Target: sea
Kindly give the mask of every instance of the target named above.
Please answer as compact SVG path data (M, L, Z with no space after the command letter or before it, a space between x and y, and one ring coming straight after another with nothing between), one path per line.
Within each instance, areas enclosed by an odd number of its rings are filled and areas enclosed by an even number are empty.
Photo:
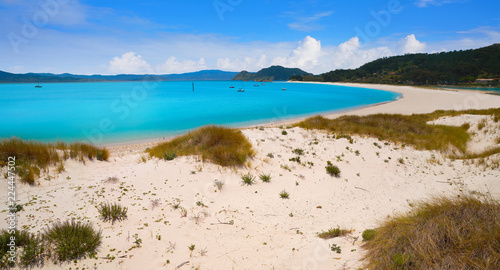
M100 145L157 139L177 135L202 126L211 124L232 127L239 127L255 125L330 112L338 112L395 100L401 96L397 93L371 89L320 84L277 82L203 81L162 82L150 81L136 82L46 83L40 88L34 88L35 84L0 84L0 138L18 137L23 139L49 142L60 141L85 141ZM242 87L246 92L237 92Z

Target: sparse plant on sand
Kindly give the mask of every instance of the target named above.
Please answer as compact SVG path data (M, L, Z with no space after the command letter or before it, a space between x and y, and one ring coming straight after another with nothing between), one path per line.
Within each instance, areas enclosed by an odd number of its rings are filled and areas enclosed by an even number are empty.
M284 190L282 191L281 191L279 195L280 195L280 198L285 199L289 199L290 194L285 190Z
M340 176L340 172L341 172L339 168L337 167L339 166L332 165L331 163L329 164L325 167L327 173L331 176L339 177Z
M244 175L241 175L241 178L244 185L253 185L255 182L255 177L249 173L248 173Z
M214 182L215 188L216 186L218 190L221 191L222 191L225 183L224 182L217 179Z
M269 183L270 182L272 178L270 174L265 174L263 173L259 175L259 179L260 178L262 182L267 183Z
M341 229L338 227L336 228L330 228L330 229L326 231L322 231L321 233L318 233L318 237L324 239L329 239L346 235L346 234L351 233L351 230Z
M105 221L111 221L113 225L115 221L121 221L126 219L127 217L127 207L122 206L115 202L116 203L110 204L112 203L104 203L97 207L100 215L104 222Z

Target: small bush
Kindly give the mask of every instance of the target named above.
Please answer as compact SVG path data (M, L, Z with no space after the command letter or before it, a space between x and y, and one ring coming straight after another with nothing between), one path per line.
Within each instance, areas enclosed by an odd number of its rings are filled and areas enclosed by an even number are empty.
M282 135L287 135L289 133L285 130L283 130L282 133Z
M241 178L243 182L243 184L249 185L253 185L255 182L255 177L249 173L246 174L241 176Z
M339 177L340 175L340 170L337 166L329 164L324 168L326 168L326 172L331 176Z
M49 228L45 232L44 236L47 241L47 247L54 251L56 259L60 261L67 261L82 258L82 257L96 252L101 243L102 237L101 231L96 231L90 223L77 222L72 220L72 221L59 222L55 223Z
M281 191L279 195L280 195L280 198L285 199L289 199L290 194L284 190L282 191Z
M362 237L364 241L369 241L373 239L376 235L376 230L370 229L365 230L362 234Z
M121 221L127 218L127 207L124 207L116 203L110 204L112 203L103 203L105 204L101 204L98 208L99 213L104 222L111 221L113 225L115 221Z
M103 150L98 150L96 155L96 159L100 161L104 161L108 160L110 155L109 150L105 149L101 149Z
M259 178L263 181L261 182L268 183L269 183L271 179L272 178L270 174L265 174L263 173L259 175Z
M339 227L335 228L331 228L327 231L323 231L320 233L318 233L318 237L324 239L329 239L337 237L343 236L351 232L351 230L341 229Z

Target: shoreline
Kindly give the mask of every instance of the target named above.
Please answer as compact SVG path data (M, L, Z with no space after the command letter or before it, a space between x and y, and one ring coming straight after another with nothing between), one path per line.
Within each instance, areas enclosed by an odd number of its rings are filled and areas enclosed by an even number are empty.
M485 92L480 92L472 90L442 89L429 89L410 86L402 86L375 84L341 83L319 82L288 82L292 83L327 84L348 87L354 87L372 89L386 91L396 93L401 96L397 99L390 101L337 111L330 111L304 116L294 117L289 119L265 121L255 124L246 124L238 125L234 128L243 129L248 129L260 126L273 127L281 125L288 125L302 121L312 116L319 115L331 119L346 115L364 115L381 113L400 114L430 113L436 110L452 110L483 109L500 107L500 96L491 95ZM159 137L150 139L134 140L112 143L103 143L102 146L106 147L113 152L118 151L130 150L131 153L138 148L146 148L172 139L183 134Z

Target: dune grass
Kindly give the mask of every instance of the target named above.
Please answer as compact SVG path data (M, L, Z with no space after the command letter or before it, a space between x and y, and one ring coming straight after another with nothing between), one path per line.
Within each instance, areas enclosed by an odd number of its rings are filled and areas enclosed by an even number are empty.
M368 269L500 269L500 204L489 198L478 198L467 195L453 198L439 197L418 203L410 213L398 215L386 221L377 229L373 238L365 243L364 248L368 250L366 256Z
M326 231L322 231L321 233L318 233L318 237L324 239L329 239L346 235L352 232L351 231L351 230L344 229L340 229L340 227L336 227L338 228L331 228Z
M326 130L340 134L353 134L372 137L397 143L402 143L411 145L420 150L436 150L444 152L453 152L455 156L463 156L467 153L466 145L470 137L465 126L459 127L426 124L428 122L444 116L455 116L463 114L484 115L493 115L496 117L500 117L500 108L496 109L456 111L437 111L427 114L402 115L396 114L379 114L363 116L344 116L334 119L329 119L319 116L311 117L295 125L307 129L321 129Z
M111 221L113 225L115 221L121 221L127 219L127 214L128 208L121 205L115 202L116 203L110 204L112 203L104 203L98 206L98 211L103 221Z
M60 261L65 261L79 259L85 256L95 254L102 241L102 233L94 228L90 223L76 222L78 221L71 221L59 222L52 224L52 226L45 231L44 238L46 241L46 245L50 247L55 253L55 258Z
M63 142L49 143L44 143L36 141L29 141L18 138L0 139L0 165L3 166L7 163L9 157L15 157L18 176L19 176L21 181L33 185L40 175L41 171L47 171L48 167L58 165L58 170L61 171L65 168L61 163L69 158L81 160L89 159L108 160L109 156L109 151L105 148L100 148L88 143L79 142L68 144Z
M152 156L159 158L164 158L166 154L170 156L174 154L177 156L196 155L201 156L202 160L211 162L222 166L235 167L244 165L248 157L254 156L254 151L251 144L243 134L238 130L212 125L203 127L176 138L168 142L163 143L146 151Z

